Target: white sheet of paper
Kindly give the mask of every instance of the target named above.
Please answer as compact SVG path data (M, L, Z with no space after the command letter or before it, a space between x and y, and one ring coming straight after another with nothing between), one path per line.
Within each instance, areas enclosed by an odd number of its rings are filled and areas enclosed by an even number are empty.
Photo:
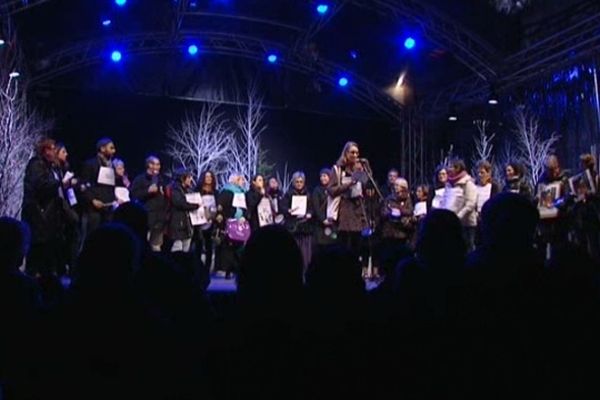
M329 195L327 198L327 210L326 215L328 220L336 221L338 220L340 201L340 197L333 198Z
M435 191L435 195L432 201L432 208L433 208L437 209L442 208L442 202L444 194L445 188L440 188Z
M69 171L67 171L64 176L62 180L63 183L67 183L68 182L75 176L73 172Z
M350 194L351 198L357 198L362 196L362 184L361 182L357 182L355 185L351 186L351 192Z
M414 213L414 214L416 217L420 216L428 214L427 213L427 203L424 201L420 201L415 204Z
M66 192L66 195L70 206L74 206L78 204L77 199L73 188L69 188Z
M233 198L232 205L235 208L240 208L245 209L247 208L245 194L243 193L235 193Z
M271 205L271 201L267 198L262 198L257 207L258 219L260 227L273 224L274 220L273 218L273 214Z
M540 218L543 219L556 218L558 215L558 209L554 206L554 202L560 198L561 194L561 186L560 182L554 182L546 185L540 184L538 191L538 209L540 214Z
M97 182L98 184L102 184L106 185L115 186L115 173L113 168L109 167L100 167Z
M484 186L477 186L477 211L480 213L485 203L490 199L491 195L491 191L492 187L491 183L489 183Z
M291 215L304 217L307 213L308 197L303 195L300 195L296 196L292 196L291 209Z
M127 188L123 187L115 187L115 195L116 199L123 203L124 202L129 202L130 200L130 196L129 191Z
M216 208L216 200L214 195L203 195L202 198L202 204L203 204L205 208L209 209Z
M207 219L205 215L205 209L203 206L203 199L200 193L194 192L196 193L189 193L185 194L187 203L197 204L201 207L195 210L189 211L190 219L193 226L203 225L208 223Z
M459 211L459 206L462 206L464 194L462 189L458 187L447 187L444 192L442 203L442 208L455 212L455 213Z

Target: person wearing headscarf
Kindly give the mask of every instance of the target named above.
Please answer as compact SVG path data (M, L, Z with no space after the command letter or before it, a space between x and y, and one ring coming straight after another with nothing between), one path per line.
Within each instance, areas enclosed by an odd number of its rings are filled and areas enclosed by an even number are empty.
M292 186L282 200L282 210L285 217L285 224L288 230L293 235L301 250L303 257L305 272L312 258L313 211L306 185L306 178L304 172L298 171L292 175Z
M337 236L335 222L327 214L328 204L331 204L331 198L327 192L327 188L330 183L332 171L328 168L324 168L320 170L319 179L319 185L313 190L311 199L314 221L314 239L316 253L324 247L336 243Z

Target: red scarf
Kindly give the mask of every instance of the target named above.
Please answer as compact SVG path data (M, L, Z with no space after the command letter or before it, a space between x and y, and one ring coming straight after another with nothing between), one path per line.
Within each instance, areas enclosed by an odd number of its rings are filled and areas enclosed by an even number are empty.
M465 171L463 171L453 177L448 176L448 182L453 186L460 180L466 176L467 176L467 172Z

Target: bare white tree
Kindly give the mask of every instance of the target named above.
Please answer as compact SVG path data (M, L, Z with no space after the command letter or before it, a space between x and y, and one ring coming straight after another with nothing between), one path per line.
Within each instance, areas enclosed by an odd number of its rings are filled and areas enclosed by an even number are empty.
M4 33L5 41L5 49L0 60L0 216L7 216L18 218L21 211L23 196L23 183L25 170L29 160L33 155L36 141L51 128L51 122L45 119L28 104L25 87L24 77L19 73L21 64L20 54L16 46L16 36L7 29Z
M265 115L263 104L263 98L258 94L258 90L255 84L251 84L248 88L247 93L247 108L238 110L235 120L236 126L238 130L233 136L233 140L228 159L228 171L235 172L243 174L248 181L257 173L261 164L266 164L266 152L261 151L261 134L268 128L264 121Z
M488 129L490 122L486 120L477 120L473 122L478 131L478 135L474 137L475 150L472 159L473 165L480 161L484 161L493 162L493 158L492 154L494 149L493 140L495 138L495 134L488 133Z
M539 119L523 106L518 106L515 112L515 131L519 148L518 150L521 160L529 171L530 177L530 182L532 187L536 187L539 179L543 172L546 157L552 153L553 147L560 138L556 133L552 133L547 139L543 139L540 133L540 126Z
M284 166L283 171L280 173L279 169L276 173L277 180L279 181L281 186L281 190L285 193L287 193L291 186L292 185L291 174L288 168L288 163L286 162Z
M166 152L178 164L189 169L198 180L203 171L210 169L220 181L227 179L229 159L232 145L232 131L219 108L219 103L206 103L202 108L199 115L186 115L179 126L171 127L168 133L168 141Z
M505 141L501 147L499 152L497 152L495 159L494 157L493 170L494 177L497 182L503 182L505 179L505 166L511 162L517 162L522 163L521 159L519 154L517 154L511 141Z

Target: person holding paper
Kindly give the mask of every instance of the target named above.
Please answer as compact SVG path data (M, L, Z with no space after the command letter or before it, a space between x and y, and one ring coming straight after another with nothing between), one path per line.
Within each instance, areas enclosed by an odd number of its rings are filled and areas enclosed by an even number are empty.
M405 247L410 243L414 230L413 207L407 180L403 178L398 178L394 184L394 193L390 194L384 201L384 205L381 210L383 247L385 252L389 252L394 251L399 248Z
M285 216L285 223L286 227L294 237L301 250L303 257L305 272L311 260L312 256L312 235L313 231L312 214L312 205L309 199L309 194L306 185L306 178L304 172L298 171L292 175L292 186L282 201L282 210Z
M474 250L475 244L475 238L477 223L477 214L476 210L477 204L477 189L472 178L468 173L464 161L459 159L453 159L448 166L448 181L446 185L442 202L442 208L454 212L461 221L468 250Z
M201 205L189 203L186 199L186 194L191 192L192 184L192 174L184 169L177 169L174 174L174 180L171 185L171 212L169 224L169 237L174 241L170 252L189 252L193 234L192 224L190 218L189 211L197 210Z
M66 146L62 143L58 142L56 145L56 163L55 167L59 174L62 183L61 188L65 215L64 246L65 263L69 266L69 272L72 276L75 264L81 245L81 230L80 225L81 219L79 213L79 205L77 197L78 181L71 169L68 159L68 152Z
M131 185L131 196L132 200L137 201L144 205L148 213L148 240L153 252L160 252L164 241L164 233L167 222L167 208L168 204L165 195L165 190L168 185L168 179L161 174L161 164L160 160L157 156L151 155L145 159L146 170L145 173L138 175L133 181Z
M416 221L420 221L426 216L429 211L431 207L430 202L430 196L429 185L425 184L421 184L416 187L415 194L416 204L415 202L414 216Z
M217 198L217 215L215 220L217 224L217 233L216 264L215 269L225 271L225 275L227 279L231 278L233 272L238 270L240 261L241 252L245 243L232 240L228 237L227 230L227 225L228 221L233 220L242 223L246 222L247 216L247 207L245 199L245 192L244 187L246 183L246 179L242 174L234 173L229 178L229 183L223 187Z
M81 194L84 210L83 215L85 230L84 236L97 228L100 224L110 221L112 214L112 207L115 200L115 192L114 190L116 183L115 173L112 164L112 160L116 152L115 146L113 142L110 138L101 138L96 144L97 153L95 157L88 160L84 163L81 172Z
M272 205L266 193L265 186L264 175L258 174L252 178L251 186L249 190L246 194L247 211L248 217L252 231L258 230L260 227L273 224L274 220Z
M327 168L323 168L320 172L319 185L313 190L311 198L311 204L313 212L315 229L314 232L314 241L318 251L321 248L332 244L336 242L337 235L335 229L335 221L327 217L327 210L328 200L330 197L327 191L331 178L331 169Z
M284 195L280 187L281 187L279 180L276 177L272 176L268 179L267 188L267 194L272 204L272 208L274 213L274 219L275 223L281 223L284 218L280 211L280 204Z
M437 167L434 178L434 191L431 199L430 208L434 209L438 208L442 208L442 201L448 179L447 169L445 165L441 165Z
M217 205L216 201L217 189L217 181L215 176L212 171L202 171L196 190L202 197L203 206L205 209L205 216L208 222L195 228L195 243L200 251L204 256L204 261L207 268L211 269L213 260L213 235L215 231L214 222L217 212Z
M62 251L64 247L62 241L64 222L63 200L60 195L61 181L59 174L53 168L56 162L56 145L53 139L43 138L36 144L36 155L29 161L25 170L22 215L23 221L28 223L31 230L31 244L29 253L27 257L26 269L28 274L32 276L49 276L61 272L64 267Z
M501 191L500 185L493 179L493 174L492 163L482 160L476 164L477 178L477 183L476 183L478 195L477 208L478 218L485 203Z
M328 190L328 194L334 199L339 198L339 206L337 212L337 217L340 241L347 248L354 253L357 258L359 257L361 238L361 233L368 225L367 217L364 208L363 198L361 193L368 179L364 172L364 168L359 156L359 146L354 142L347 142L344 147L340 156L333 168L331 180Z

